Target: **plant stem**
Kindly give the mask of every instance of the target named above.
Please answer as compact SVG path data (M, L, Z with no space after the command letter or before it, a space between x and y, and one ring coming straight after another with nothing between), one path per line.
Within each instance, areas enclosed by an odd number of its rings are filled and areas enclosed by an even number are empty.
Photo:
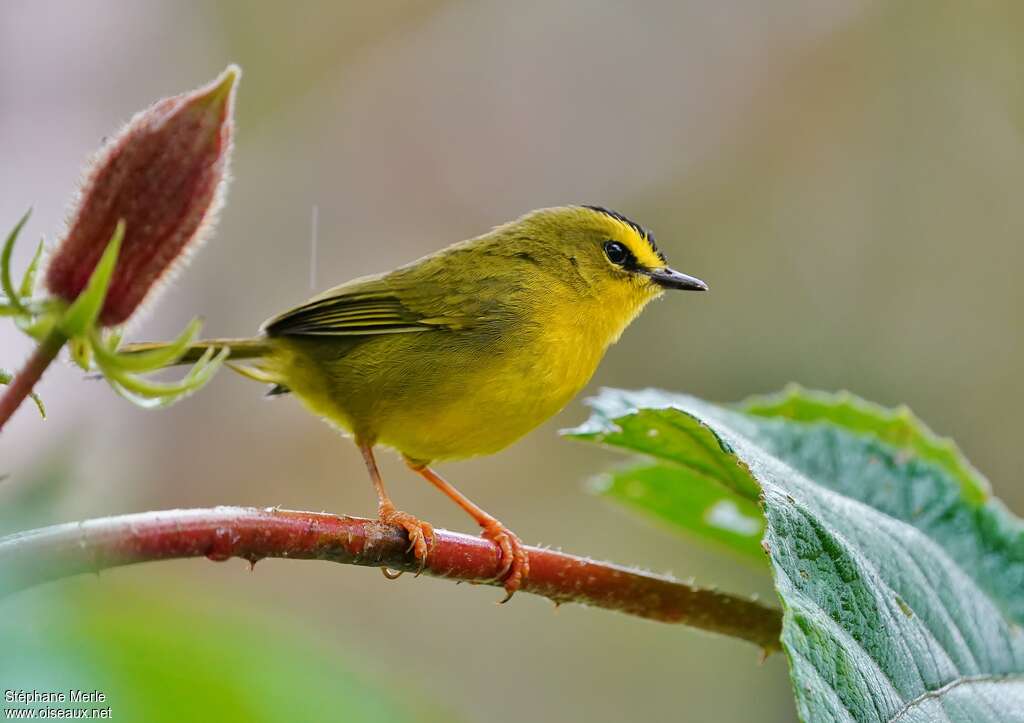
M3 389L3 393L0 397L0 431L5 424L25 399L29 396L47 368L56 358L67 339L60 331L55 328L47 336L42 339L24 366L15 376L10 385Z
M76 574L147 561L204 556L217 562L240 556L254 564L265 557L312 559L414 572L421 566L408 549L408 539L401 528L371 520L318 513L236 507L175 510L109 517L27 531L0 538L0 595ZM576 602L669 623L677 623L746 640L768 652L778 650L782 616L778 610L755 601L699 587L662 576L530 546L530 573L521 590L549 598L557 603ZM488 540L438 529L423 574L454 580L499 585L493 578L499 569L498 547Z

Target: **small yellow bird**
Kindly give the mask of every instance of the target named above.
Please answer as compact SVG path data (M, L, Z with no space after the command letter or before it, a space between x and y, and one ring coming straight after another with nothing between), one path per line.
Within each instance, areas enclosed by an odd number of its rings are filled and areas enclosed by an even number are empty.
M393 271L349 281L265 322L259 338L199 341L181 361L195 360L207 348L229 346L231 361L249 360L235 369L252 378L274 385L271 394L294 393L311 411L352 436L361 451L377 494L379 520L404 527L417 557L425 562L433 542L433 527L409 514L398 511L385 491L372 449L379 444L395 448L410 466L470 514L502 551L501 579L510 598L528 574L529 558L518 538L499 521L474 504L428 466L433 462L493 453L504 448L561 410L588 382L604 354L647 303L668 289L707 290L704 282L669 268L651 233L616 212L594 206L568 206L537 210L476 238L453 245ZM157 345L137 344L128 349L145 350Z

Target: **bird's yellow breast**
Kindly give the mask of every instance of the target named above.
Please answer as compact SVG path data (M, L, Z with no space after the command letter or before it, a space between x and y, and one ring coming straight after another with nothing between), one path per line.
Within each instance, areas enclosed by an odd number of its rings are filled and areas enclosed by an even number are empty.
M279 351L275 355L278 376L315 412L365 441L392 446L410 459L420 462L470 457L499 451L557 413L588 383L608 347L655 293L642 288L624 284L597 297L560 299L571 291L554 289L528 312L529 324L516 324L483 344L475 333L462 338L458 333L430 332L385 335L333 353L323 339L311 343L283 338L276 341Z

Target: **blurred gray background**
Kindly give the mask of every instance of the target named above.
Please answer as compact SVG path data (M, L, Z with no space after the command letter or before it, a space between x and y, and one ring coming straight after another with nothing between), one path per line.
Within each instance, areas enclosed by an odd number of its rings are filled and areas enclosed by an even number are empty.
M198 314L210 335L246 335L268 316L310 296L310 209L319 206L319 287L389 268L540 206L589 202L617 209L653 229L673 266L709 281L712 293L669 297L648 309L612 350L590 386L663 387L727 402L794 382L819 389L845 388L885 404L907 403L939 433L953 436L1012 509L1024 510L1019 440L1022 408L1024 221L1021 69L1024 8L1020 3L784 1L670 2L293 2L14 2L0 4L0 223L9 228L29 204L35 209L25 237L56 238L85 158L131 114L157 98L199 86L232 62L242 65L232 185L217 233L130 334L137 339L167 338ZM194 560L122 569L29 594L44 597L75 586L163 590L301 625L400 697L408 687L467 721L558 720L790 721L795 719L782 656L759 665L757 651L736 641L546 601L524 595L499 608L497 591L423 579L389 582L374 570L282 561L210 563ZM43 423L25 406L0 440L0 465L14 488L47 458L66 462L69 490L47 514L55 521L159 508L236 504L269 505L371 515L374 498L356 449L289 399L266 401L259 386L225 372L198 396L160 414L138 410L68 365L52 368L40 388L52 416ZM554 420L498 456L443 466L442 472L527 541L688 577L732 591L772 596L769 580L728 555L677 538L590 495L584 482L619 458L556 436L587 415L579 400ZM441 526L470 531L473 525L452 505L386 455L383 468L398 505ZM31 347L10 325L1 325L0 365L16 368ZM16 268L28 262L27 239L16 253Z

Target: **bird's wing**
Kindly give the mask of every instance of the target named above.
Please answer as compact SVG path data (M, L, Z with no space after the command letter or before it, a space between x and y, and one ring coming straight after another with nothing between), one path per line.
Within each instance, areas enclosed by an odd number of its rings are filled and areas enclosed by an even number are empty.
M387 277L369 277L348 283L326 292L291 310L269 320L263 326L263 330L270 336L357 336L428 331L442 329L465 328L472 320L448 308L440 309L435 304L425 303L421 293L402 292L402 285Z

